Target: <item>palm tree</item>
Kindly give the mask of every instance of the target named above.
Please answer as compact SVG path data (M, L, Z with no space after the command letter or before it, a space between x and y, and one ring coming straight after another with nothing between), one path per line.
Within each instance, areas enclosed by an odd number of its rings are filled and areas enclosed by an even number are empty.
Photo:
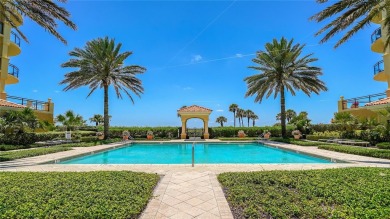
M15 111L13 110L7 111L2 115L0 120L1 130L5 133L7 129L11 133L21 133L32 130L33 131L38 128L43 128L45 127L44 122L39 121L35 114L33 110L29 108L25 108L21 111Z
M246 93L246 97L251 96L255 96L255 102L261 102L264 97L269 98L274 92L274 99L280 94L282 136L286 138L286 124L285 101L285 92L290 92L294 97L297 90L301 90L310 97L311 91L317 94L322 90L326 91L327 89L323 81L319 80L318 76L322 75L321 68L308 65L318 60L315 58L311 58L312 54L305 55L300 58L304 45L299 44L293 45L293 40L287 41L284 37L279 41L274 39L272 43L267 43L265 46L266 52L258 51L255 59L251 60L258 66L254 66L248 67L259 71L259 73L245 78L248 88Z
M251 116L253 128L255 125L255 121L259 119L259 117L255 114L254 114Z
M55 120L63 125L68 130L74 130L75 127L78 127L84 125L85 121L84 121L82 116L78 114L76 114L71 110L69 110L65 112L64 115L60 114L57 116Z
M129 51L120 53L120 51L122 44L120 43L116 45L114 39L107 38L100 38L87 42L86 46L82 49L76 48L68 54L72 57L68 62L63 63L62 67L78 68L77 70L70 72L65 75L65 79L59 83L68 85L63 89L66 91L84 86L89 86L90 91L87 97L91 95L97 88L103 88L104 92L104 138L107 139L109 134L109 117L108 92L110 85L112 85L116 93L117 98L122 98L121 90L130 98L130 100L134 103L133 97L131 96L130 91L139 97L144 91L141 80L136 77L139 74L143 73L147 70L142 66L133 65L127 66L123 65L124 61L133 53Z
M254 114L254 112L250 110L246 110L245 113L246 118L247 116L248 126L249 128L249 124L250 120Z
M234 127L236 127L236 114L238 107L238 105L233 103L233 105L232 103L229 107L229 111L232 112L233 112L234 115L233 119L234 117Z
M216 121L218 124L219 122L222 128L223 126L224 121L226 123L227 122L227 118L223 116L221 116L217 118Z
M3 17L5 22L9 23L18 33L24 40L28 42L27 37L22 33L18 27L17 23L22 23L22 19L19 15L25 16L29 18L49 32L65 44L68 42L57 32L58 23L56 22L59 21L63 23L74 30L77 28L73 22L69 20L70 14L65 8L61 7L51 0L4 0L0 2L0 17ZM58 2L65 3L68 1L66 0L57 0Z
M336 48L348 40L356 33L366 27L370 25L371 20L382 13L382 11L389 11L390 7L390 1L378 0L363 0L365 1L357 0L338 0L338 1L329 6L320 12L311 17L310 19L319 22L330 19L331 17L338 16L338 17L331 21L316 33L316 36L326 33L320 42L322 43L326 42L330 39L335 35L347 29L349 29L337 43L336 42L335 48ZM390 19L386 18L384 20L384 28L390 33ZM317 0L317 2L321 4L328 3L328 0ZM389 34L386 40L386 47L389 43Z
M289 108L286 112L286 118L288 123L290 123L291 119L292 119L297 116L296 112L294 110L290 109Z
M94 114L93 117L89 118L90 122L94 122L97 127L99 124L104 123L104 117L102 115L98 114Z
M236 111L236 116L239 120L239 124L241 128L243 125L243 123L242 122L245 111L242 109L238 108Z

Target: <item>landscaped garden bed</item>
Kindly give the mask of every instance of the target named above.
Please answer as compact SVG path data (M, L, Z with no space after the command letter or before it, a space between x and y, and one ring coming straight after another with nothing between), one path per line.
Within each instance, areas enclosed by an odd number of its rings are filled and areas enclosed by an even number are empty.
M390 159L390 150L386 149L365 148L361 147L353 146L339 145L322 145L317 148L322 149L333 151L350 154L373 157L380 158Z
M51 147L37 148L21 150L11 151L0 152L0 162L7 161L24 158L29 157L37 156L54 153L64 151L71 150L71 148L70 147L58 146L53 146Z
M26 172L9 173L5 172L0 173L0 218L137 218L145 207L148 201L152 196L152 192L160 177L155 174L138 173L122 171L120 172L86 172L82 173L70 172L57 173L53 172L46 173Z
M224 173L218 176L218 178L222 185L233 214L235 218L388 218L390 214L390 189L389 185L390 179L390 169L378 168L349 168L345 169L312 170L306 171L274 171L242 173Z
M322 142L309 141L299 140L288 138L290 139L280 138L272 138L269 140L280 142L291 144L302 146L315 146L326 145L330 145L330 144Z

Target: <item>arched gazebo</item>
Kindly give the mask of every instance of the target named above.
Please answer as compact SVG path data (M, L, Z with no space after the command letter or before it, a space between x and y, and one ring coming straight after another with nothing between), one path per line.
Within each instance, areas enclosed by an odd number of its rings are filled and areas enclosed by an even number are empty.
M198 118L202 120L204 124L204 139L209 139L208 127L209 115L211 114L212 110L207 108L195 105L191 105L193 106L184 107L178 110L178 113L180 116L182 124L182 128L181 139L186 139L186 124L188 120L194 118Z

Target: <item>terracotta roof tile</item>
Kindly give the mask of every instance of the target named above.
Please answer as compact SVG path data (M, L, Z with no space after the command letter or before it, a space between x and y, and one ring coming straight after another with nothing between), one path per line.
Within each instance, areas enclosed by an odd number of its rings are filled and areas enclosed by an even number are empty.
M365 104L365 106L371 106L376 105L389 104L390 102L390 97L386 97L388 98L385 98L375 101Z
M207 108L195 105L190 106L186 107L185 107L178 110L178 112L211 112L212 110Z
M11 102L1 99L0 100L0 106L6 107L21 108L26 108L26 106L18 104Z

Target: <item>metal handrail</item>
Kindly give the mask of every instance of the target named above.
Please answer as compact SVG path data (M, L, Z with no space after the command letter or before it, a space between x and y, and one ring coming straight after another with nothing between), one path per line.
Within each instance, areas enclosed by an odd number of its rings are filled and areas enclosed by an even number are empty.
M20 47L20 38L17 34L12 31L11 32L11 41L13 42Z
M41 101L32 99L25 98L14 96L7 95L7 100L13 100L15 103L29 107L32 109L36 110L45 111L50 111L50 106L48 102ZM44 107L46 106L47 108Z
M381 28L376 29L372 34L371 37L371 43L373 43L377 40L382 37L381 32Z
M384 71L384 63L382 59L381 61L377 62L374 66L374 75L375 75L383 71Z
M9 62L8 74L15 76L17 79L19 76L19 68L14 65L10 63Z

